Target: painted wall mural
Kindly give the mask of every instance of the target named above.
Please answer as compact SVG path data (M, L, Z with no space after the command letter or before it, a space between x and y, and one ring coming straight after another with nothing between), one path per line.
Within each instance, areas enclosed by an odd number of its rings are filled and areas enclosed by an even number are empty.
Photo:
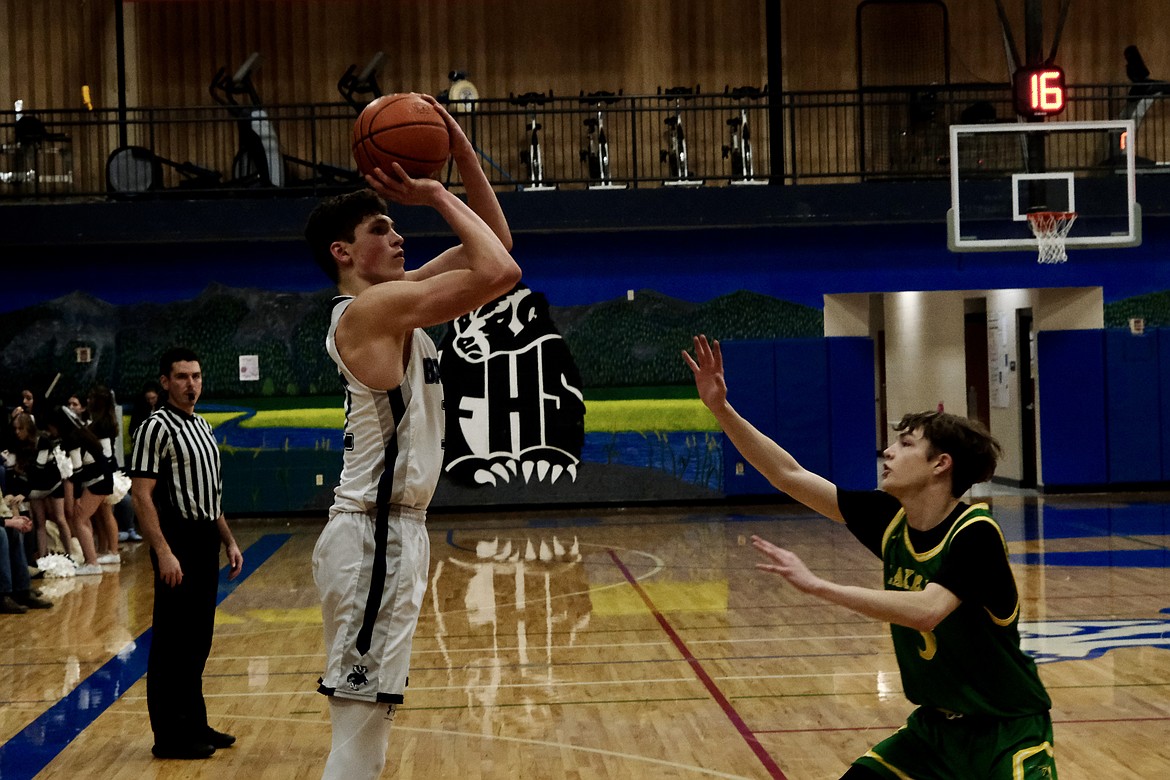
M552 319L546 298L520 283L513 291L451 322L440 345L440 370L445 382L445 408L447 417L444 472L462 484L494 486L515 480L554 484L562 477L571 482L576 480L584 437L585 406L581 379L570 351Z
M704 327L743 338L819 337L823 329L820 310L743 290L698 304L647 291L591 305L553 307L543 294L521 284L512 292L450 324L431 329L440 348L448 417L446 473L435 499L436 506L713 498L722 493L722 435L695 394L678 352ZM333 290L295 293L211 284L191 300L111 304L82 291L0 315L0 392L10 398L27 384L42 393L52 383L57 402L98 382L117 388L128 413L134 391L157 374L157 356L170 344L186 344L202 356L206 390L199 409L215 427L225 464L225 500L234 511L291 511L327 508L341 463L343 412L336 371L322 347ZM76 362L77 347L88 348L89 362ZM249 356L248 371L241 371L241 356Z
M1170 266L1163 261L1170 241L1163 219L1146 218L1143 246L1122 251L1084 251L1059 268L1038 267L1033 259L1010 253L957 256L946 251L943 227L888 225L523 236L516 244L527 287L476 314L477 321L434 328L430 334L444 349L443 373L452 385L451 430L466 429L472 436L451 448L460 462L440 483L435 506L704 500L724 497L723 436L696 396L680 354L698 331L726 340L821 337L824 294L1013 287L1102 286L1107 327L1125 327L1131 317L1144 317L1147 328L1170 327ZM39 251L35 260L12 264L0 302L0 398L8 404L26 386L43 393L53 381L58 398L102 382L111 385L128 411L144 381L155 378L158 354L173 343L187 343L203 355L207 380L203 411L216 427L227 471L225 500L232 512L321 511L329 505L341 457L341 390L322 343L333 293L298 243L213 245L188 242L167 246L103 246ZM515 401L519 408L554 410L539 426L522 417L493 433L474 422ZM428 257L445 248L446 241L412 238L413 257ZM522 479L530 436L542 450L530 459L534 476L546 462L545 479ZM493 387L506 377L525 386L503 402ZM241 356L249 356L256 371L241 379ZM496 345L484 354L482 344L498 332Z

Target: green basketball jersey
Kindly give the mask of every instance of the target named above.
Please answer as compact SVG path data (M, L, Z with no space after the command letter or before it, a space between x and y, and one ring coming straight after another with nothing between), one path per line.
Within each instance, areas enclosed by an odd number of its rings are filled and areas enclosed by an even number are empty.
M1011 616L1005 619L996 618L983 605L963 602L930 633L896 625L890 626L905 693L912 702L959 714L1012 717L1048 711L1052 705L1031 658L1021 651L1018 629L1019 603ZM955 538L974 523L991 523L1002 538L1002 533L984 504L975 504L959 515L939 545L930 550L916 551L910 542L904 510L899 510L885 531L882 544L885 590L922 591L939 571Z

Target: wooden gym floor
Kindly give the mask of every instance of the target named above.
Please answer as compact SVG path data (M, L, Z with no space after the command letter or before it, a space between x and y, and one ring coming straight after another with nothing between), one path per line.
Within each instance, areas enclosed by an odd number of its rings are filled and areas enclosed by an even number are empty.
M885 626L797 593L778 579L756 572L748 537L755 532L800 552L813 568L840 582L879 586L879 565L844 529L793 504L727 508L616 509L431 516L432 576L415 642L410 688L393 730L386 777L433 778L838 778L853 758L900 725L908 712ZM213 726L238 735L238 745L202 762L154 761L144 696L152 594L148 556L142 544L124 547L123 568L100 577L41 581L55 608L1 618L0 778L318 778L330 743L326 699L314 691L322 660L320 622L309 557L324 519L235 521L247 564L242 577L224 589L204 689ZM1054 701L1056 748L1062 778L1164 777L1170 753L1170 494L1047 497L992 494L989 499L1006 532L1023 598L1023 630Z

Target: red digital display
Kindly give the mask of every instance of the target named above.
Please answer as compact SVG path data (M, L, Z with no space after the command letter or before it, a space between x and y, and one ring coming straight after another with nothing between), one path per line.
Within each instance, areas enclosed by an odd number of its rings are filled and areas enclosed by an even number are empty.
M1065 80L1063 69L1053 66L1027 67L1017 70L1014 76L1015 109L1021 116L1048 116L1058 114L1064 110L1066 103Z

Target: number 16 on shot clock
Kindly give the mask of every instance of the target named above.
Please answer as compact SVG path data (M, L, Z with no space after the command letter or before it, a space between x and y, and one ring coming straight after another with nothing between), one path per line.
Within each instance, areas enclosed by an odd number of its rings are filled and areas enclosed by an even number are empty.
M1051 65L1021 67L1013 75L1015 111L1022 116L1031 117L1045 117L1061 113L1066 107L1065 78L1062 68Z

